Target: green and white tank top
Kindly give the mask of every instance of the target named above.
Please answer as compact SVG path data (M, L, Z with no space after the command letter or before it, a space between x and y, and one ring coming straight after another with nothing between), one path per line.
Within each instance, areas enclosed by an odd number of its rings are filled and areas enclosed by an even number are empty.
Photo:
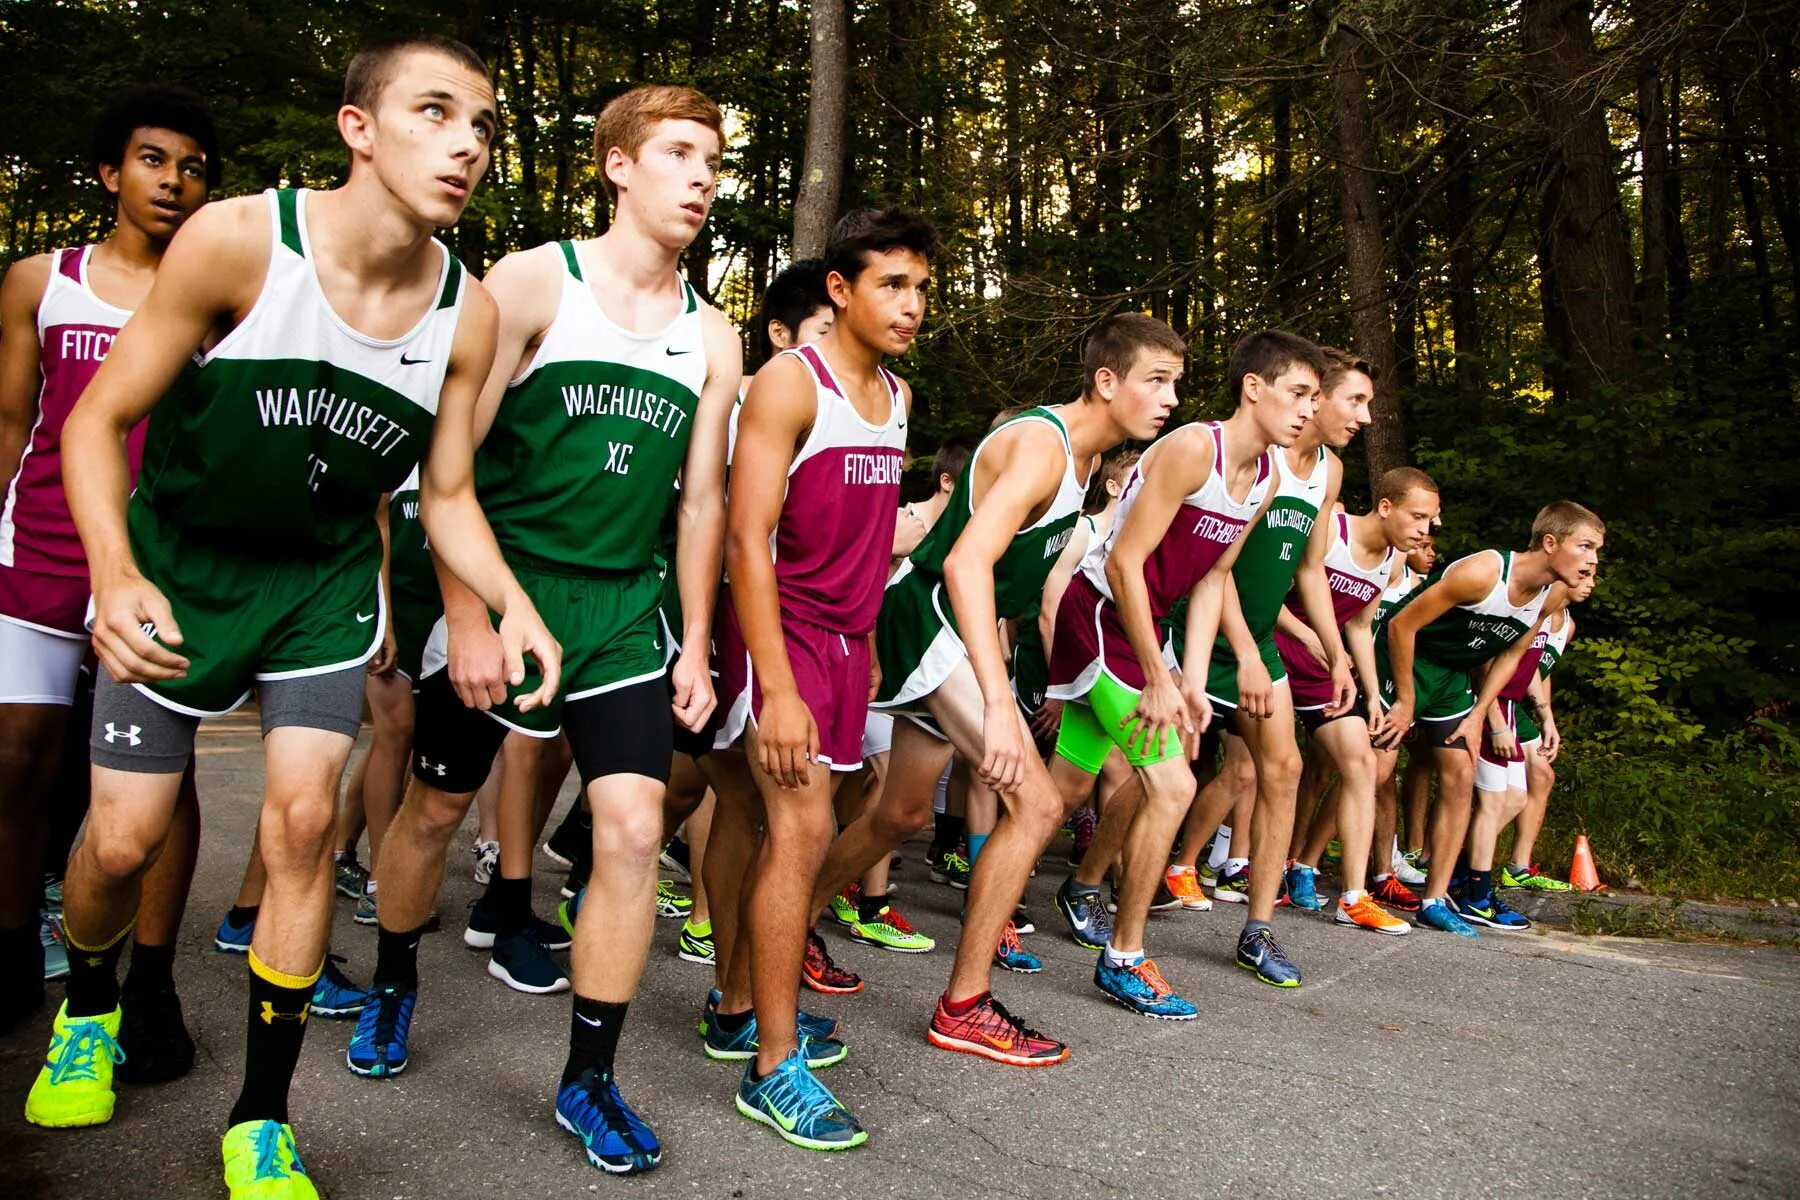
M1475 604L1454 606L1418 632L1416 643L1418 655L1435 664L1464 670L1495 659L1534 625L1550 589L1547 584L1522 605L1514 605L1509 598L1509 582L1515 554L1488 549L1452 563L1450 570L1481 555L1492 554L1500 558L1500 574L1489 594Z
M273 233L270 260L262 290L245 319L191 364L151 414L143 463L134 500L168 525L261 554L308 557L377 535L373 514L380 495L399 488L426 452L466 287L462 265L434 240L441 262L436 298L409 332L391 340L371 338L348 326L331 307L316 276L306 225L307 191L271 190L266 193Z
M642 333L622 329L605 315L585 278L575 243L558 242L564 266L558 310L528 368L509 384L489 433L476 455L476 489L500 547L510 561L581 575L651 569L708 371L698 295L681 279L682 310L663 329Z
M941 516L902 567L888 582L892 586L912 571L925 572L935 580L942 578L944 561L973 516L973 489L979 457L996 436L1027 422L1041 422L1054 427L1062 442L1065 458L1063 475L1055 496L1038 521L1018 531L994 567L996 614L1001 620L1018 618L1038 605L1049 574L1071 535L1081 512L1087 485L1078 475L1066 427L1051 408L1035 407L1010 418L985 436L970 457Z
M416 466L404 482L391 495L389 510L389 555L391 588L395 596L415 597L433 605L439 603L439 585L431 558L428 539L419 515L420 501L420 471Z
M1275 494L1263 516L1247 533L1232 570L1244 618L1252 637L1260 640L1272 634L1283 603L1293 583L1328 487L1329 473L1325 447L1320 446L1313 459L1310 474L1303 477L1289 464L1287 451L1275 448L1271 455L1276 465Z

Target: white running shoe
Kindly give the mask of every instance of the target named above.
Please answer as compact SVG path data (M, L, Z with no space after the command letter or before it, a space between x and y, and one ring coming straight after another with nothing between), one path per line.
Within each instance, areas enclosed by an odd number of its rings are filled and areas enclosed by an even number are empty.
M499 848L497 841L478 841L471 847L474 858L473 880L478 884L485 886L489 884L498 864Z

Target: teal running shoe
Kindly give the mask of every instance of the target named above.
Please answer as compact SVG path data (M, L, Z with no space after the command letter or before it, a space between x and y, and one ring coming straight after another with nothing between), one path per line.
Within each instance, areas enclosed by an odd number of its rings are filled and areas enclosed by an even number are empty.
M1328 903L1317 895L1315 883L1317 872L1313 867L1296 864L1287 868L1284 875L1283 886L1292 906L1302 911L1315 913L1323 910Z
M839 1023L833 1018L797 1010L796 1035L817 1040L834 1039ZM722 996L718 988L711 988L704 1003L699 1028L700 1036L706 1036L708 1022L722 1000Z
M1247 931L1240 936L1236 952L1236 962L1241 968L1252 971L1265 983L1284 988L1297 988L1301 986L1301 971L1286 956L1268 928L1260 928L1253 931Z
M735 1098L735 1107L745 1116L773 1128L786 1142L806 1149L832 1151L849 1149L866 1143L868 1134L826 1087L814 1078L798 1050L791 1052L778 1067L759 1080L754 1078L754 1060L749 1063Z
M347 1067L357 1075L374 1078L391 1078L403 1072L408 1064L408 1036L418 994L416 990L382 986L372 990L360 1014L346 1052Z
M575 1081L561 1085L554 1110L557 1124L582 1142L590 1163L609 1174L633 1174L650 1170L660 1163L661 1147L656 1135L623 1099L612 1076L589 1067Z
M1108 963L1106 952L1102 950L1096 966L1094 981L1103 993L1125 1008L1146 1017L1174 1021L1187 1021L1197 1018L1197 1007L1175 994L1161 975L1154 961L1146 957L1133 965L1115 966Z
M328 954L314 989L309 1007L312 1014L325 1018L339 1019L358 1015L366 1005L369 995L368 990L355 985L336 965L348 961L342 956Z
M1425 900L1416 919L1417 925L1471 939L1479 937L1477 930L1461 917L1447 900Z
M1017 973L1029 974L1042 972L1042 960L1023 948L1014 922L1009 920L1005 927L994 957L995 964L1007 970Z

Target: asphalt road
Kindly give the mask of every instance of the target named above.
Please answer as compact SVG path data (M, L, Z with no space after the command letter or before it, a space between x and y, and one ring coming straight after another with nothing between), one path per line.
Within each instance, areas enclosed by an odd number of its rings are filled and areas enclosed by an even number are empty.
M555 1197L614 1192L641 1197L1238 1196L1794 1196L1800 1188L1800 956L1794 950L1586 938L1551 932L1463 941L1425 931L1389 940L1283 910L1277 930L1307 979L1297 993L1266 988L1230 964L1238 910L1157 917L1150 947L1174 984L1203 1008L1200 1021L1177 1025L1139 1019L1106 1003L1091 984L1092 956L1061 935L1050 904L1061 858L1048 858L1028 897L1043 929L1026 943L1047 961L1041 976L998 976L997 991L1013 1010L1074 1047L1065 1066L1026 1072L928 1047L924 1027L948 969L948 951L903 957L833 938L834 954L870 981L862 996L806 1000L841 1020L853 1054L825 1077L872 1133L866 1148L836 1156L793 1150L731 1109L738 1069L704 1058L693 1025L709 972L673 957L677 922L663 922L619 1059L626 1095L655 1125L666 1147L662 1168L632 1181L602 1177L550 1118L569 1017L567 997L532 998L504 989L460 943L461 914L477 893L468 873L468 836L459 838L441 907L446 931L426 940L411 1069L391 1083L353 1078L342 1063L350 1022L312 1024L292 1096L302 1157L328 1198ZM0 1046L0 1197L222 1197L217 1141L237 1085L244 1024L244 961L211 950L211 932L234 893L256 811L261 762L251 721L217 722L202 734L201 781L206 837L176 971L201 1060L185 1080L124 1093L111 1125L81 1132L31 1128L19 1113L47 1036L48 1014ZM942 944L955 937L957 894L929 883L914 845L896 878L903 911ZM366 982L375 943L340 900L335 949ZM559 877L540 855L538 907L548 913Z

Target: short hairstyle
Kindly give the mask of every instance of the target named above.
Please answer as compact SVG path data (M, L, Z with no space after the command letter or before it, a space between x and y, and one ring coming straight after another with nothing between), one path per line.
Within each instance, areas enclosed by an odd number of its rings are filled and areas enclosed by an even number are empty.
M1087 338L1082 351L1083 395L1093 395L1097 373L1105 368L1121 379L1127 375L1142 350L1161 350L1184 360L1188 349L1185 341L1167 323L1141 313L1129 312L1107 317Z
M1296 365L1306 365L1322 378L1326 370L1326 361L1318 346L1306 339L1282 330L1270 329L1248 334L1239 339L1232 349L1227 365L1227 383L1230 400L1241 403L1244 377L1253 374L1266 381L1272 381Z
M463 42L442 35L422 33L375 42L361 48L352 59L345 73L342 104L371 112L378 106L382 93L397 73L399 63L411 52L436 53L491 81L488 66L481 56Z
M722 109L711 98L694 88L674 85L639 85L617 96L604 107L596 120L593 142L596 166L608 201L617 204L617 187L606 174L606 159L612 148L618 147L628 159L634 160L656 124L666 120L692 120L713 130L723 144L724 138Z
M947 474L953 479L960 479L972 455L973 446L966 438L954 438L941 444L933 457L932 468L934 482Z
M825 287L825 272L821 259L795 261L779 272L766 288L753 330L754 339L763 358L772 357L776 350L768 335L767 326L770 321L778 321L796 335L801 324L819 310L832 308L831 301Z
M1560 500L1544 506L1534 519L1531 535L1531 549L1538 549L1547 535L1561 541L1568 538L1581 528L1589 527L1604 535L1606 527L1604 521L1590 509L1574 501Z
M1118 482L1122 487L1131 470L1143 455L1138 449L1119 447L1105 454L1098 469L1090 478L1088 490L1084 498L1083 511L1090 513L1101 511L1109 501L1105 487L1108 482Z
M905 207L853 209L837 222L826 244L823 261L827 273L836 273L853 284L868 264L868 255L902 249L915 252L929 262L937 255L940 245L936 229L926 217Z
M194 91L175 85L154 83L135 86L115 94L102 110L96 122L91 148L91 160L95 166L121 167L134 131L141 128L164 128L185 135L198 144L205 158L206 183L210 190L218 187L223 176L218 134L205 101Z
M1377 500L1386 500L1397 505L1414 490L1423 490L1438 495L1440 488L1426 472L1414 467L1404 466L1392 468L1382 474L1377 486Z
M1327 392L1336 387L1350 372L1361 372L1373 382L1379 377L1376 367L1367 360L1350 352L1335 346L1321 345L1318 348L1325 362L1325 369L1320 372L1321 392Z

